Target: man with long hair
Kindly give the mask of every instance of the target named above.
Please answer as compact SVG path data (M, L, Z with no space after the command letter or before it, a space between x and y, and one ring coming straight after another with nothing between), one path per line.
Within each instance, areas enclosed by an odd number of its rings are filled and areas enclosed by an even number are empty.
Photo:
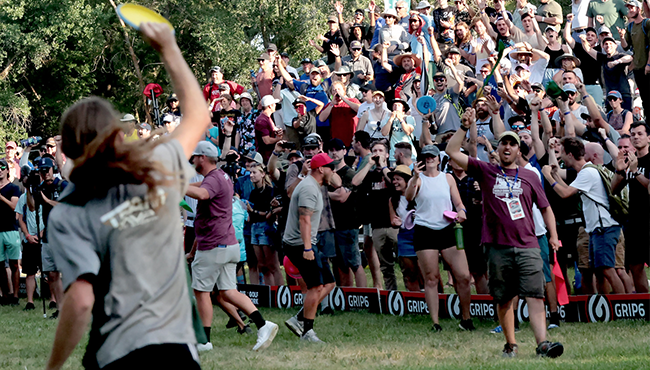
M92 316L92 325L83 364L87 369L158 368L200 369L195 345L202 332L193 330L192 300L188 285L184 256L182 227L179 221L179 204L194 173L187 161L210 124L210 118L199 84L183 57L170 28L166 24L142 23L140 29L145 39L159 53L184 108L183 124L171 134L155 141L126 142L117 114L108 101L94 97L79 100L65 112L61 121L62 151L73 164L69 184L51 213L48 235L56 264L62 274L65 296L60 308L60 317L47 369L60 369L81 339Z

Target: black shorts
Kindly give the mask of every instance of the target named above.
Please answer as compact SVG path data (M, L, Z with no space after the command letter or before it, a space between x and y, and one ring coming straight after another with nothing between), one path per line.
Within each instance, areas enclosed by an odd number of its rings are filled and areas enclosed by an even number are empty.
M246 252L246 262L250 269L250 267L256 268L258 264L258 263L254 248L251 242L252 238L251 234L246 235L245 233L244 238L244 240Z
M195 346L191 344L183 344L168 343L164 344L149 345L133 351L129 353L124 357L113 362L101 369L107 370L140 369L181 369L200 370L199 359L198 353ZM83 366L87 369L94 369L99 368L88 364L85 357Z
M492 244L485 245L488 258L488 283L491 295L498 304L506 303L516 296L525 297L539 298L543 299L545 290L545 279L543 271L543 262L539 248L517 248Z
M195 231L194 227L187 227L186 225L185 229L184 240L184 245L185 253L189 253L191 250L196 237Z
M318 240L318 247L322 254L326 257L331 259L335 258L337 254L336 249L335 229L327 230L326 231L318 232L317 236Z
M625 266L628 267L631 265L640 264L650 264L650 233L648 229L648 225L643 226L638 224L630 224L624 229L625 243Z
M303 258L304 249L302 245L298 246L292 246L283 242L284 253L299 271L301 276L308 288L313 288L322 285L336 282L331 271L326 257L319 251L317 246L311 245L315 256L315 260L307 260Z
M23 249L22 256L22 272L28 276L35 275L37 272L41 264L41 244L34 244L22 242Z
M440 230L434 230L424 226L418 225L414 225L414 247L415 251L428 250L442 250L456 246L456 241L453 226L451 223L450 225Z

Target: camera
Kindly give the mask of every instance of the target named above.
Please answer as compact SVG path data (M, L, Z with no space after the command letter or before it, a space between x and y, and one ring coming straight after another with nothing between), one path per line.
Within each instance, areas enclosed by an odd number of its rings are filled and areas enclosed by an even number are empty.
M227 174L228 174L233 182L243 173L243 169L237 162L239 157L236 153L232 153L227 155L225 159L226 163L220 168Z
M281 147L284 149L293 150L297 149L297 147L296 143L292 142L285 142L281 144Z
M41 179L37 169L32 170L28 165L21 166L21 178L23 178L25 186L35 190L39 187L41 183Z

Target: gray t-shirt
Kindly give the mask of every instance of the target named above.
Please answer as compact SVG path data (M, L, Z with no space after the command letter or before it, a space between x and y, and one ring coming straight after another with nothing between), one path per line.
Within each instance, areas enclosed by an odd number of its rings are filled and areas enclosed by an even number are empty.
M156 146L151 157L158 161L172 174L169 186L159 188L155 196L148 196L146 185L119 185L110 189L104 197L87 200L82 188L75 192L73 183L65 189L59 204L53 209L49 219L48 236L56 264L62 274L64 290L81 277L93 284L95 299L90 337L83 364L103 367L137 349L153 344L172 343L195 344L196 338L192 323L192 311L187 282L179 204L187 188L188 181L195 173L185 157L182 147L176 139Z
M300 222L299 207L307 208L313 211L311 218L311 241L312 245L317 245L317 236L321 214L323 207L323 200L320 186L316 180L311 176L307 176L296 187L291 197L283 242L292 246L298 246L303 245L300 229Z
M444 93L437 93L433 95L437 105L434 115L435 121L438 126L438 133L443 133L450 130L458 130L460 126L460 118L458 112L453 104L458 104L459 95L455 93L452 88L448 88Z

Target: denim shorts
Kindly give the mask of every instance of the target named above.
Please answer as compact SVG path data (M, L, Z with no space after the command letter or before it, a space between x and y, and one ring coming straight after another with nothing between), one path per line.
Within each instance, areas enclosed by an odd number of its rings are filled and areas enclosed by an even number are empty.
M589 234L589 252L590 268L614 268L616 265L616 248L621 232L621 226L610 226L612 227L597 228Z
M537 237L541 255L543 262L543 271L546 283L552 282L552 280L549 255L550 255L548 239L545 234L541 236Z
M414 247L414 236L415 230L413 229L408 230L403 228L400 228L397 241L398 257L416 257L416 253Z
M336 244L336 258L339 264L344 267L351 268L356 271L361 264L361 259L358 241L359 229L351 229L347 230L334 230L334 236Z
M272 223L266 222L258 222L251 225L251 241L252 245L265 246L274 246L274 238L276 231L275 227Z

